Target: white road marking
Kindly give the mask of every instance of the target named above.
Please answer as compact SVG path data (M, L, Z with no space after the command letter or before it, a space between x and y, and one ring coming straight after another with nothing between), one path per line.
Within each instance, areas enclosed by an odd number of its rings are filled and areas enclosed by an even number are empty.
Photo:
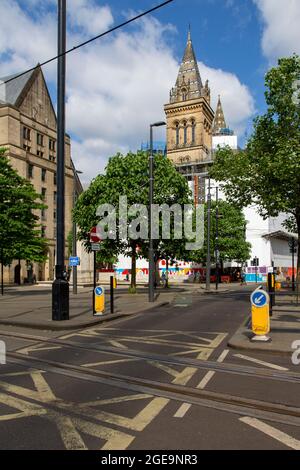
M213 371L208 371L206 374L197 386L197 388L202 389L204 389L208 383L212 378L215 374L215 372ZM177 411L174 417L179 418L183 418L192 405L191 404L183 403ZM221 354L217 360L217 362L222 363L225 359L229 352L229 350L225 349Z
M234 357L235 357L246 360L247 361L259 364L266 367L278 370L284 371L288 371L289 369L281 366L263 361L255 358L251 358L251 357L239 354L235 354Z
M255 418L247 417L238 418L240 421L258 430L289 447L295 450L300 450L300 441L277 429Z

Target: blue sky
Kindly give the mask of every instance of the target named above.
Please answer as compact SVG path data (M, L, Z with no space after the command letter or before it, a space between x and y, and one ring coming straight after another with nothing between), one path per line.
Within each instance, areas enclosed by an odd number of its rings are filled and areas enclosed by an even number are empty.
M148 136L148 124L153 120L164 118L163 106L168 100L169 90L175 83L178 69L186 43L188 26L190 22L194 47L203 81L209 78L212 94L212 107L216 104L217 96L221 94L227 123L238 132L240 144L244 141L246 132L250 133L253 117L265 111L264 94L264 75L268 68L277 63L278 58L300 52L300 0L175 0L152 16L92 44L70 55L68 59L67 104L67 127L73 138L73 157L77 166L84 171L84 180L89 181L97 172L102 171L109 156L118 151L136 150ZM21 71L56 54L56 0L0 0L0 76ZM117 24L132 15L157 5L161 0L68 0L68 45L72 46ZM43 69L55 102L56 70L54 64ZM158 139L164 138L162 129Z

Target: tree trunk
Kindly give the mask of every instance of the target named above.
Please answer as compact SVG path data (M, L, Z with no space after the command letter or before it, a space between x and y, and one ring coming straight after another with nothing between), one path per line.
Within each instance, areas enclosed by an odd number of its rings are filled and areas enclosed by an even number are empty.
M3 256L3 247L1 250L1 294L3 297L4 293L4 276L3 261L4 263Z
M130 288L133 290L137 289L136 288L136 244L132 244L132 252L131 259L132 257L131 266L131 284Z

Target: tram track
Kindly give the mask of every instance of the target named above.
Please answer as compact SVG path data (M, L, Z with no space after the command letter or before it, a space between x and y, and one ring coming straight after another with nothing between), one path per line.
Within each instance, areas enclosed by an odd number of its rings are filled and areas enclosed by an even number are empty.
M283 424L291 425L300 427L300 408L284 404L271 403L266 401L246 398L217 392L209 391L171 383L158 382L153 380L143 379L125 375L104 371L97 370L72 364L65 363L33 357L27 357L19 353L9 352L7 355L7 362L20 366L41 369L47 372L66 376L90 382L102 384L128 390L134 392L142 393L165 398L176 401L236 414L242 416L248 416Z
M31 341L37 344L49 344L74 349L78 349L87 352L106 353L124 357L135 358L142 360L156 362L166 363L172 365L192 366L200 370L218 372L277 381L284 382L290 382L294 384L300 384L300 374L295 372L262 369L255 367L230 363L222 363L215 361L195 359L191 358L177 357L170 355L150 353L134 349L123 349L121 350L116 347L110 346L101 346L95 345L91 347L78 342L34 336L21 333L7 332L0 331L0 336ZM8 355L13 354L8 352Z
M7 356L7 363L32 369L41 369L47 372L95 383L102 384L140 393L166 398L180 402L213 409L242 416L248 416L278 423L300 427L300 408L286 404L276 403L196 388L164 382L160 382L144 378L140 378L63 362L41 358L32 355L28 356L18 352L8 351ZM132 357L142 360L163 362L174 365L193 366L204 371L211 370L219 372L287 382L300 383L300 375L295 372L260 369L228 363L220 363L213 361L209 361L155 354L136 350L120 350L114 347L99 346L95 345L91 347L78 342L34 336L21 333L0 331L0 336L5 337L25 340L37 345L49 344L88 352L109 353L119 356Z

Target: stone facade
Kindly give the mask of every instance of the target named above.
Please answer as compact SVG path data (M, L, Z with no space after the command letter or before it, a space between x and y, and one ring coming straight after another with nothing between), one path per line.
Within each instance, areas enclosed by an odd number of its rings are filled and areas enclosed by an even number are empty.
M170 93L170 102L164 106L167 123L167 155L174 163L177 166L193 163L205 164L211 160L212 138L212 129L214 117L214 113L210 105L210 91L208 82L203 86L199 71L197 62L189 32L188 41L175 86Z
M12 165L20 175L28 179L33 185L37 192L44 195L47 209L38 214L42 228L42 234L48 241L48 260L42 264L34 263L33 270L37 280L45 281L53 279L55 263L56 213L56 144L57 136L56 117L41 67L33 71L20 78L15 79L6 84L1 83L14 77L8 77L0 79L0 88L2 88L0 96L0 146L7 148L7 154ZM77 190L74 181L74 167L71 160L71 151L70 138L66 135L65 144L66 154L65 177L65 233L67 238L72 229L71 213L73 205L74 190ZM18 280L18 261L14 261L12 265L4 270L4 282L12 283ZM20 281L23 282L28 276L26 261L21 261ZM66 244L66 258L68 253Z

